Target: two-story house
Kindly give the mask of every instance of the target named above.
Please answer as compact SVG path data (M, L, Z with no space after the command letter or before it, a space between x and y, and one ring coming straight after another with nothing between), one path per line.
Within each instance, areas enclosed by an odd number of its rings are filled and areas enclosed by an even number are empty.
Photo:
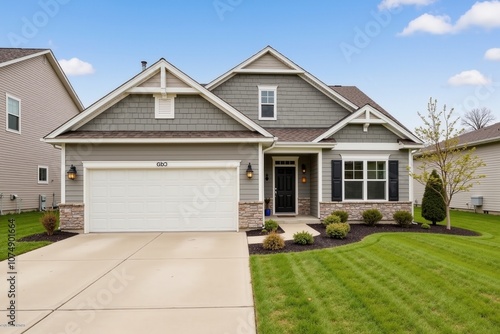
M67 229L82 229L86 232L125 231L194 231L235 230L263 225L266 198L275 215L306 215L322 218L335 209L345 209L355 221L364 209L377 207L388 221L396 210L412 210L412 190L407 168L411 163L411 150L422 146L421 141L388 113L355 87L328 86L271 47L267 47L206 85L201 85L166 60L161 59L46 136L44 141L60 146L65 168L71 177L62 181L61 225Z
M56 127L79 113L84 108L52 52L47 49L0 48L0 141L1 145L0 162L0 214L7 212L52 208L60 202L61 180L61 155L60 150L40 140Z

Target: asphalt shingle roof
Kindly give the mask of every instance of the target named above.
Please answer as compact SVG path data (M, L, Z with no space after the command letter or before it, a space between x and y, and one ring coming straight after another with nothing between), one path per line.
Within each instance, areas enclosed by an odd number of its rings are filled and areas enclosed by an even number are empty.
M265 129L276 137L278 137L278 142L310 142L328 130L328 128L267 128Z
M458 137L460 144L468 143L466 144L472 143L490 141L500 141L500 122L499 122L481 129L469 132L463 134Z
M144 138L149 139L178 138L259 138L263 137L260 133L249 131L172 131L72 131L60 135L56 138L65 139L87 139L98 138L111 139Z
M27 56L44 51L48 50L46 49L36 49L14 48L0 48L0 63L3 63L9 61Z

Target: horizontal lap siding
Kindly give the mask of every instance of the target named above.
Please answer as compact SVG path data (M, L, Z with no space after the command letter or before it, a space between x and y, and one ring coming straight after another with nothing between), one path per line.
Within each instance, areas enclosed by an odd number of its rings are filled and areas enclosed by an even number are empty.
M0 193L4 193L0 204L4 211L16 210L16 202L9 199L10 194L17 194L22 201L19 209L26 210L38 209L39 203L39 193L47 196L47 206L51 206L55 197L54 201L56 205L60 202L60 180L61 176L60 151L52 146L39 140L78 113L78 109L48 61L45 55L0 68L0 138L2 155L0 159ZM6 131L6 93L11 95L21 100L21 134ZM48 184L38 184L38 165L49 166Z
M477 169L477 175L485 175L487 177L479 180L480 184L475 184L470 191L455 194L452 200L451 206L455 208L466 209L471 209L475 208L471 204L471 196L483 196L483 210L494 211L500 212L500 195L499 191L500 187L500 171L498 167L500 164L500 143L494 143L490 144L482 145L476 148L475 154L479 156L487 166ZM413 181L414 185L414 199L421 203L425 187L416 181ZM415 167L417 167L419 162L415 160ZM419 169L414 169L418 173Z
M213 92L263 127L298 127L302 128L313 127L326 128L332 125L350 113L345 109L305 81L296 75L260 75L238 74L214 89ZM259 100L258 85L277 86L277 121L258 121Z
M155 119L155 98L151 95L130 95L95 118L80 128L81 131L241 131L247 129L229 116L198 95L180 95L175 98L175 119Z
M83 168L82 161L190 161L213 160L241 160L240 171L240 201L258 201L258 180L259 176L258 159L258 144L246 144L194 145L190 144L180 145L126 145L92 144L66 145L66 169L73 163L79 172L77 180L73 181L66 180L66 203L83 203ZM246 169L249 161L254 171L254 178L249 180L246 176Z
M383 126L374 124L369 126L368 131L363 131L363 125L357 124L352 124L346 126L337 132L332 136L337 142L342 143L397 143L399 138L398 136Z

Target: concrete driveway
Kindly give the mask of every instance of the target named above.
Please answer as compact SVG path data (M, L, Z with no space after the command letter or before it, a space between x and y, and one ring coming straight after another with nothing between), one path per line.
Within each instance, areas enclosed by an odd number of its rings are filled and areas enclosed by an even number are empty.
M17 328L0 327L0 333L44 333L48 334L77 333L226 333L255 333L254 314L246 234L242 233L228 232L198 233L116 233L79 235L17 257L17 291L16 302L18 309L16 316ZM8 290L7 283L3 278L0 284L0 292L3 296ZM7 313L2 311L0 324L6 323ZM2 271L7 272L7 264L4 260Z

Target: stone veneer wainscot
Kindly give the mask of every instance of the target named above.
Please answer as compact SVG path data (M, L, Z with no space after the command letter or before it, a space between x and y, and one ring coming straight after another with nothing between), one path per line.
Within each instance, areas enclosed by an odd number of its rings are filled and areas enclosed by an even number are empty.
M60 222L60 230L84 230L84 203L67 203L65 204L59 204Z
M261 228L263 223L264 206L264 202L260 201L243 201L239 203L239 229L256 228Z
M330 215L333 210L343 210L349 213L349 220L356 221L363 221L362 212L369 209L378 209L383 215L382 221L393 221L392 215L397 211L406 211L411 212L412 208L412 202L320 202L320 219L324 219L326 216Z

